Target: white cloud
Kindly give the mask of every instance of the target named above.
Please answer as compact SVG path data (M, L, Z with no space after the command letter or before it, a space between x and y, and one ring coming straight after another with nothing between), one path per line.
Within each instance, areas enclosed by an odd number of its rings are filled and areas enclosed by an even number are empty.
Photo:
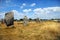
M26 3L23 3L21 7L20 5L20 8L24 8L26 5Z
M14 18L17 19L23 18L26 13L28 17L33 17L33 18L37 17L42 18L55 18L53 17L59 18L60 16L59 17L60 13L59 15L60 11L60 7L49 7L45 8L37 8L33 10L31 9L27 9L21 10L24 12L20 12L16 10L12 10L14 13ZM6 13L2 12L4 13L0 13L0 15L4 16L3 15ZM36 17L35 15L36 13ZM30 15L30 13L31 13L31 14ZM32 14L33 14L33 15L32 16ZM0 18L1 18L1 17L0 16Z
M24 17L23 13L19 12L16 10L11 10L12 13L13 11L14 15L14 19L19 19ZM8 12L0 12L0 19L4 18L2 19L4 19L5 16L6 15L4 14ZM9 12L10 12L11 11L9 11Z
M21 5L26 6L26 4L24 3Z
M25 9L23 10L24 16L28 16L29 19L30 16L30 12L31 14L32 9Z
M36 5L36 3L32 3L30 6L32 7Z
M35 13L41 13L45 11L41 8L37 8L33 10Z
M13 13L14 11L14 19L18 19L23 18L24 14L23 16L23 13L21 13L16 10L12 10Z
M48 7L46 8L37 8L33 10L34 14L35 14L40 17L42 17L45 18L43 17L48 18L57 17L57 19L59 14L60 16L59 12L60 14L60 7Z
M31 9L24 9L23 12L26 13L31 12L33 10Z
M35 13L39 13L43 14L55 12L60 12L60 7L48 7L46 8L37 8L33 10Z
M4 12L0 12L0 19L4 18L5 14Z

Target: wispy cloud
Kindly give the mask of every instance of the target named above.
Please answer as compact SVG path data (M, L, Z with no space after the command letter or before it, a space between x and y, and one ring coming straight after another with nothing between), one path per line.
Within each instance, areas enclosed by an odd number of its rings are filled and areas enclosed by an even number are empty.
M32 3L30 6L32 7L36 5L36 3Z
M26 6L26 4L24 3L21 5Z
M26 3L23 3L22 6L19 7L22 8L26 6Z
M24 13L28 13L32 11L32 9L24 9L23 11Z

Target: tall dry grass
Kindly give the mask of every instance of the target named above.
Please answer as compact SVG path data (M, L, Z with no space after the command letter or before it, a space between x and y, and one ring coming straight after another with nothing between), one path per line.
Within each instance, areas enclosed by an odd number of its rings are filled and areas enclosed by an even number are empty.
M47 22L42 22L38 23L34 22L29 22L27 26L24 26L22 22L14 22L14 27L16 28L6 28L8 29L4 28L7 27L4 25L6 24L1 24L0 26L3 26L1 25L5 26L5 27L1 28L0 31L0 40L60 40L60 23L51 21L45 21Z

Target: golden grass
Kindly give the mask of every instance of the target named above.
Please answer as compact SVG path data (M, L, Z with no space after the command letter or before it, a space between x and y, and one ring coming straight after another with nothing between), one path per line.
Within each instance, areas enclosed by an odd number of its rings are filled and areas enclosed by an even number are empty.
M6 28L6 25L4 24L0 24L0 26L3 28L0 28L0 40L60 40L60 23L51 21L45 21L47 22L42 22L38 23L34 22L29 22L27 26L24 26L22 22L14 22L14 27L16 28Z

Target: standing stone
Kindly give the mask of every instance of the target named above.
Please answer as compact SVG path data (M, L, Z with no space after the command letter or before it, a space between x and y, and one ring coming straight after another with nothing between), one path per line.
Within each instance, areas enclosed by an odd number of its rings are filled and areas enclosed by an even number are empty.
M24 16L24 24L23 22L24 26L26 26L28 25L28 20L27 16Z
M36 18L36 22L39 23L40 22L39 18Z
M9 26L13 25L14 23L14 13L13 12L9 12L5 14L5 20L4 20L6 25Z

